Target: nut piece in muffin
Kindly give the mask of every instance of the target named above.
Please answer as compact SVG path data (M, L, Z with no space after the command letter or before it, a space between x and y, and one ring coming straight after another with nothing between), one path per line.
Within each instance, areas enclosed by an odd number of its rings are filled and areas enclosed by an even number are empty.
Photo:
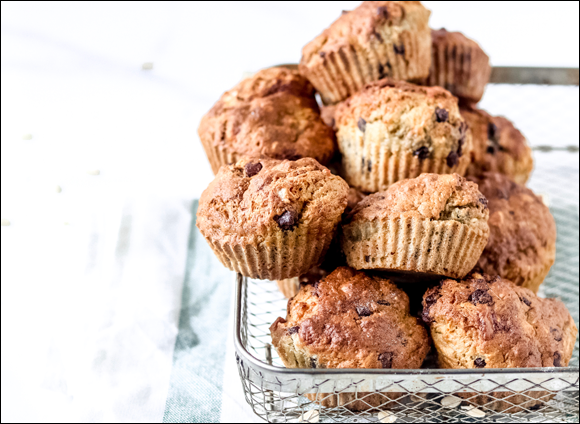
M419 1L366 1L352 11L344 11L341 16L317 37L303 48L299 70L316 88L325 104L333 104L345 99L359 90L366 84L387 77L402 80L419 80L428 76L431 57L431 31L428 26L430 12Z
M507 119L503 117L493 117L486 112L473 106L465 106L460 106L460 112L471 130L473 140L472 163L467 170L467 175L476 175L488 171L498 172L506 175L519 184L525 184L529 178L533 168L533 159L531 149L522 133Z
M470 154L472 149L471 134L459 111L457 100L452 94L440 87L425 87L393 80L387 78L368 85L361 91L338 105L335 112L338 145L342 155L342 170L344 177L349 184L364 192L375 192L386 189L392 184L403 179L416 177L423 173L451 174L450 173L464 174L471 160Z
M531 291L499 277L492 278L478 273L474 273L462 281L446 280L425 293L423 303L423 320L428 323L441 368L466 368L478 369L495 368L542 367L566 367L572 356L578 328L561 300L539 298ZM475 393L463 393L471 402L484 405L493 410L513 413L541 404L553 396L547 391L529 391L520 395L506 390L473 397Z
M321 265L314 267L304 274L299 277L276 281L279 290L283 293L286 298L290 298L296 295L300 288L300 284L313 284L325 277L331 272L335 270L337 267L346 265L346 259L340 247L340 242L337 235L332 241ZM366 195L351 187L348 192L347 199L347 206L343 214L343 217L349 214L352 210Z
M333 130L323 123L314 95L314 89L310 83L295 70L283 67L275 67L262 70L241 82L231 90L226 92L202 119L198 129L198 133L215 175L221 166L236 163L242 156L261 157L295 160L304 157L311 157L323 164L328 163L335 151L336 145Z
M312 158L304 158L296 161L248 158L244 158L234 165L222 167L215 178L201 195L197 215L197 226L212 248L216 255L225 266L248 277L275 280L300 276L320 263L334 236L347 202L348 185Z
M409 300L407 295L388 280L346 267L340 267L316 284L302 285L298 294L288 302L288 311L286 319L278 318L270 328L273 344L287 368L390 368L397 369L420 368L429 350L428 332L409 312ZM338 396L331 394L306 395L326 406L344 405L352 409L367 409L365 402L352 402L354 394L342 394L352 396ZM366 403L372 404L375 400L371 397L365 397ZM375 395L382 398L381 404L385 401L385 396Z
M342 247L349 265L356 269L376 269L403 272L418 272L460 278L466 275L477 262L487 242L489 234L487 200L477 189L477 185L456 174L446 175L424 174L419 177L398 182L385 191L369 195L356 206L342 227Z
M482 98L485 87L489 81L491 70L489 58L477 43L458 32L449 32L444 29L432 30L432 57L429 77L421 83L426 85L443 87L456 96L468 102L476 103Z
M548 207L529 189L512 181L503 174L488 172L477 178L469 178L478 184L479 189L488 201L490 235L487 244L477 264L477 268L490 275L498 275L535 292L539 289L555 260L556 248L556 223Z

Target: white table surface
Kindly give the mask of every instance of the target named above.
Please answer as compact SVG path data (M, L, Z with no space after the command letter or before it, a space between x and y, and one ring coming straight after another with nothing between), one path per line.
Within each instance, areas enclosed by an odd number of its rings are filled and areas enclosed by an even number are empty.
M223 92L238 82L243 73L276 64L298 62L302 46L329 24L344 9L352 9L358 2L203 3L70 3L1 2L1 217L11 222L1 231L2 421L162 421L180 304L191 203L213 178L196 132L199 120ZM578 2L424 2L432 12L431 26L463 31L481 44L495 65L544 66L578 66ZM235 366L231 344L226 355L223 421L252 420L235 380ZM153 63L152 70L141 70L145 62Z

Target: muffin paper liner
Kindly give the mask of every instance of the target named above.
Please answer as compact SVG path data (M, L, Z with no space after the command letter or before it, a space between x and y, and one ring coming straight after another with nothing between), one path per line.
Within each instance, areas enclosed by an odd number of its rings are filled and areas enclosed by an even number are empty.
M299 277L289 278L290 279L278 280L276 282L277 286L280 291L285 297L289 299L295 296L298 292L300 288Z
M491 74L491 68L488 57L479 47L473 48L469 46L443 42L439 44L433 44L432 49L431 69L428 77L424 82L425 85L443 87L457 96L465 99L476 104L481 99Z
M214 175L217 173L222 165L227 165L235 163L242 157L236 153L230 152L218 146L216 146L210 141L204 141L203 136L201 140L208 159L210 163Z
M407 217L380 221L376 220L371 222L350 224L343 227L342 247L350 266L356 269L378 269L419 272L441 275L453 278L462 278L475 266L487 242L489 232L484 232L453 220L443 221L431 221L424 219Z
M428 76L430 60L431 38L429 34L416 30L403 30L397 34L389 27L385 27L380 30L380 34L369 41L367 48L351 45L341 47L324 55L323 60L315 66L300 65L300 72L307 77L321 95L324 104L333 104L345 99L359 90L369 83L388 76L399 80L419 80ZM398 43L393 43L393 38L398 38ZM404 54L396 53L395 48Z
M205 237L215 254L224 266L245 276L251 278L275 280L282 280L300 276L314 266L319 264L330 244L334 235L334 231L322 235L317 227L296 227L293 231L277 231L260 242L244 245L222 242Z
M457 173L463 177L470 163L470 156L471 142L466 146L466 150L459 159L458 163L453 167L448 167L446 157L420 159L409 151L393 152L382 147L380 143L343 143L339 138L339 144L343 154L342 161L343 177L349 184L364 192L370 193L385 190L394 183L403 179L414 178L424 173L446 174Z

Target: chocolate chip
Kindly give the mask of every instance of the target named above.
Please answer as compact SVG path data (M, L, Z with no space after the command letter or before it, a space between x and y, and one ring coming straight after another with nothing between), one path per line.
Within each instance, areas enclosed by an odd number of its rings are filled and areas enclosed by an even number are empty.
M390 306L390 303L388 301L384 301L381 300L377 301L378 304L386 306Z
M356 310L358 314L360 317L364 317L372 315L372 311L367 307L365 306L356 306Z
M462 148L465 142L465 135L464 135L458 140L458 144L457 153L459 157L461 157L463 153Z
M421 316L422 320L426 323L432 323L434 320L429 316L429 312L432 305L436 303L440 296L440 286L437 286L432 293L427 296L423 301L423 310Z
M488 139L493 141L497 141L497 127L494 123L490 122L488 125Z
M385 18L389 17L388 16L388 12L387 7L383 6L377 8L377 15L381 16Z
M509 214L513 216L514 214L515 216L515 212L513 211L509 211Z
M371 172L372 168L372 162L369 158L369 160L367 160L367 171L370 172Z
M403 55L405 54L405 47L403 43L399 44L401 45L394 45L394 51L396 54Z
M342 10L341 12L341 16L342 15L349 13L351 11L346 10Z
M484 207L486 209L488 209L488 201L485 197L481 197L478 199L479 203L481 203Z
M555 341L559 342L562 341L562 335L559 329L555 328L551 328L550 331Z
M391 368L392 366L393 353L389 352L385 352L378 355L378 360L381 362L382 368Z
M437 107L435 111L436 119L437 122L447 122L449 118L449 114L447 110L445 109L439 108Z
M254 163L250 162L246 164L244 168L247 176L252 177L260 172L262 168L262 164L258 162L256 163Z
M316 359L311 357L310 360L310 367L313 368L317 368L317 363Z
M362 117L358 119L358 128L359 128L361 132L365 132L366 126L366 122Z
M476 358L474 361L474 365L478 368L483 368L486 366L486 362L485 359L481 358Z
M274 219L282 230L286 231L291 229L298 224L298 220L296 214L291 211L286 211L280 215L274 216Z
M370 262L370 256L368 255L367 254L364 258L365 262Z
M493 299L491 295L486 291L488 290L477 289L469 296L468 300L475 305L480 304L489 304L489 305L493 304Z
M429 149L428 147L424 146L422 146L413 152L413 155L418 157L421 160L423 160L429 157L430 154Z
M299 326L296 326L288 328L288 333L291 335L297 333L299 329Z
M525 297L521 297L520 299L523 303L529 307L531 306L531 301Z
M458 154L454 151L451 151L447 157L446 161L448 166L452 168L458 164L459 158Z
M555 367L562 367L561 358L561 356L559 352L554 352L553 357L553 362Z
M320 57L323 58L327 55L326 54L324 51L320 51L319 54Z
M487 153L491 154L495 154L496 150L496 148L495 147L490 145L491 146L488 146L486 150L487 152Z

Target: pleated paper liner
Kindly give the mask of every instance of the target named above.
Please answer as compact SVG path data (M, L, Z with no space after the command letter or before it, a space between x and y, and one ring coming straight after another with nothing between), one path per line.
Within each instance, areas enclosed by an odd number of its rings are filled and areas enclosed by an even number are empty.
M356 269L380 269L421 272L442 275L454 278L462 278L475 266L487 242L488 233L453 220L443 221L431 221L424 219L406 217L408 218L397 218L382 222L378 221L349 224L343 227L342 247L349 265Z
M243 245L217 241L206 238L215 254L224 266L245 276L251 278L274 280L282 280L300 276L319 263L330 244L334 235L334 231L322 235L317 227L298 227L291 231L277 231L259 243Z
M224 148L215 145L209 140L204 140L204 137L201 137L202 144L206 153L208 159L210 163L214 176L218 172L221 166L225 165L234 164L242 157L236 153L230 152Z
M294 277L287 279L281 280L277 280L276 283L278 288L287 299L294 297L298 292L300 288L300 282L298 277Z

